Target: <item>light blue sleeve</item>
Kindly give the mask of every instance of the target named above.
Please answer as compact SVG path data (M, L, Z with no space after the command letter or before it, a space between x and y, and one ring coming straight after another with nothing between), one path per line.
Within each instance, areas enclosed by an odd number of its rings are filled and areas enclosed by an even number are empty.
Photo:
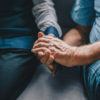
M93 42L91 43L98 41L100 41L100 0L94 0L94 6L95 12L96 14L94 23L90 34L90 42Z
M95 17L94 4L94 0L76 0L74 6L72 10L72 14L71 12L72 16L72 18L74 21L75 22L80 25L85 26L89 26L93 25L93 24Z

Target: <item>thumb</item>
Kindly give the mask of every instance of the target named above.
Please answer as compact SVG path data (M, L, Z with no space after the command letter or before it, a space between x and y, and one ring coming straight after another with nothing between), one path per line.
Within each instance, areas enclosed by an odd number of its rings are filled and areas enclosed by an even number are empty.
M57 70L56 67L55 63L48 65L49 70L51 71L53 76L55 76Z
M40 38L44 36L44 33L43 32L39 32L38 34L38 38Z

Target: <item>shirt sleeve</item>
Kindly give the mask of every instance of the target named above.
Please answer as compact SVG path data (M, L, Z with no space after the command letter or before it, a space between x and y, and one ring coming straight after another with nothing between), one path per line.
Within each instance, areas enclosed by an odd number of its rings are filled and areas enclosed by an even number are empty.
M74 6L72 10L72 14L71 12L72 16L72 18L74 21L75 22L80 25L86 26L90 26L94 24L93 23L95 18L94 3L94 0L76 0Z
M90 34L90 41L91 43L95 42L100 41L100 0L94 0L94 5L95 3L94 7L95 5L95 12L96 14L94 23Z
M45 30L48 35L49 33L55 35L59 35L57 36L61 37L62 33L61 29L57 21L57 18L56 13L54 7L54 2L53 4L52 0L33 0L33 2L34 6L32 10L33 14L35 17L37 25L40 30L41 31L45 32Z

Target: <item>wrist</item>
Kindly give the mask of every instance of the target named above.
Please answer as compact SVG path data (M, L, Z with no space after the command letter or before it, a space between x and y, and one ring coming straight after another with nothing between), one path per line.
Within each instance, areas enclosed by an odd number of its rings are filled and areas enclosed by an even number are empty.
M74 65L80 65L89 64L91 62L93 57L91 57L92 53L90 48L86 46L82 46L84 47L77 47L74 53L72 59L73 57L73 61Z
M78 56L78 54L76 54L76 51L78 51L78 47L71 47L71 49L72 53L70 58L71 66L75 66L77 62Z

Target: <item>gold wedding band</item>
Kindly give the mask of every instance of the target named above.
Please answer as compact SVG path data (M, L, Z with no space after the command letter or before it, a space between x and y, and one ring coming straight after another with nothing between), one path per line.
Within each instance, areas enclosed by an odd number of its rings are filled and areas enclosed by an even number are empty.
M40 47L42 47L42 44L37 45Z

